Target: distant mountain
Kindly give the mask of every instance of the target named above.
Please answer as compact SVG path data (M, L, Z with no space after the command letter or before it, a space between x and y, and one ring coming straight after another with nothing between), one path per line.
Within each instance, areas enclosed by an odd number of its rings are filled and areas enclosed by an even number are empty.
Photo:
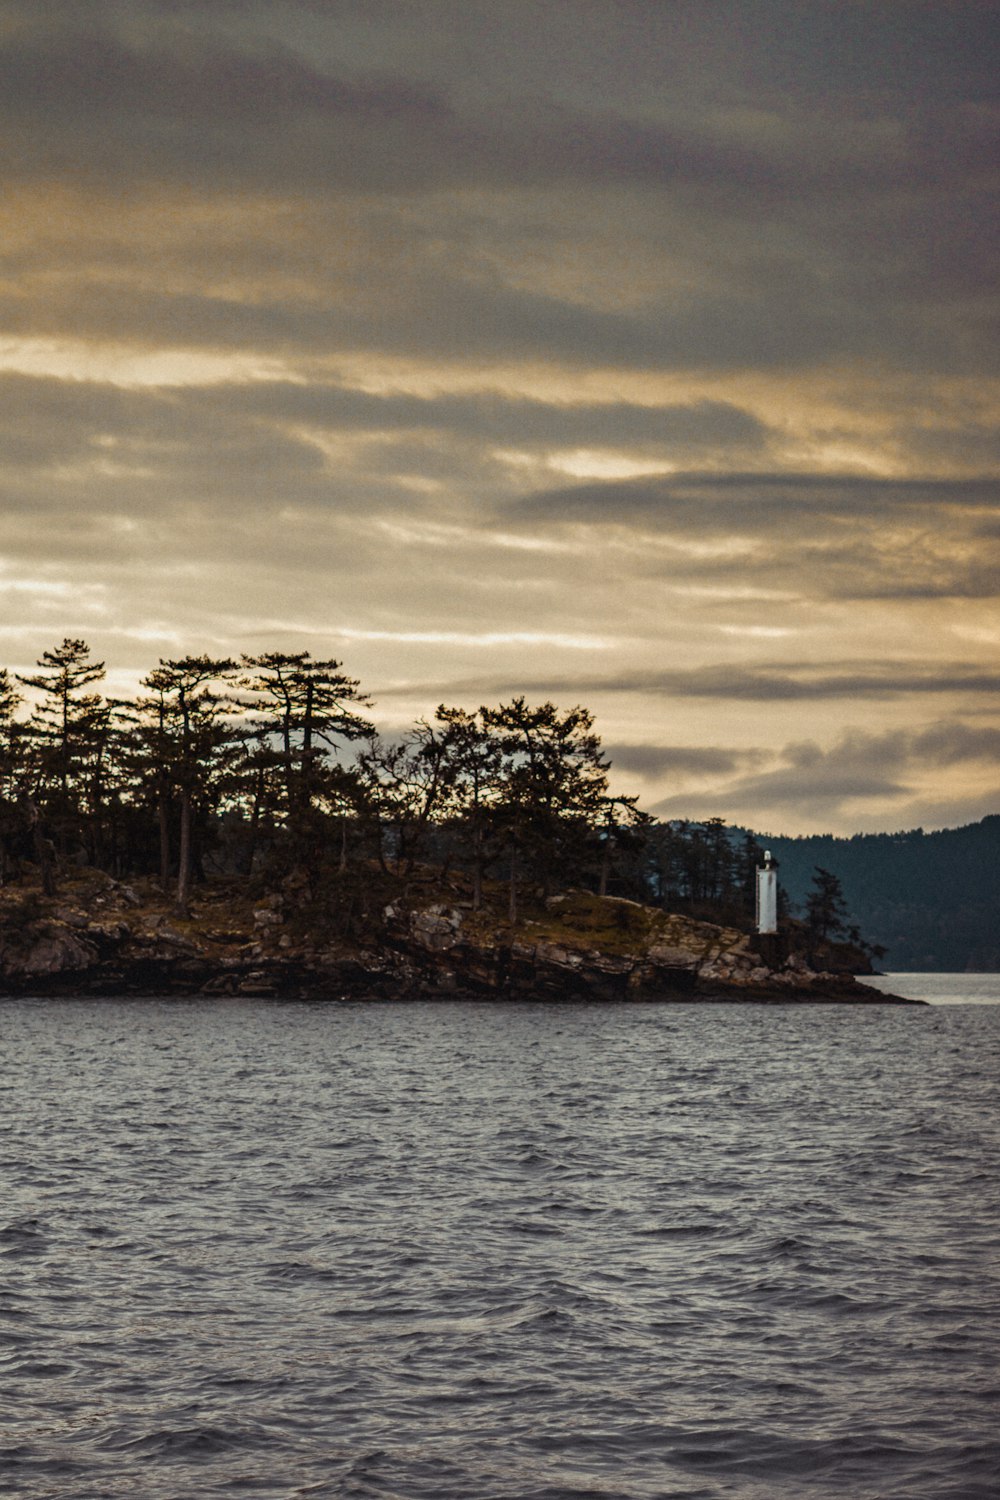
M1000 972L1000 815L990 815L977 824L931 833L921 830L840 838L828 835L793 838L756 834L779 861L779 880L794 908L803 905L817 865L838 876L851 917L867 940L888 950L880 965L889 970Z

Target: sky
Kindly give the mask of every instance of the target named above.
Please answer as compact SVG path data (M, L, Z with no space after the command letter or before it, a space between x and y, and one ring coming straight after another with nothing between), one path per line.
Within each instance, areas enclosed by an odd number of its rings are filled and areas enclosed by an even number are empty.
M339 660L373 697L379 727L394 735L442 703L472 707L515 697L589 707L613 766L613 786L662 818L717 816L770 833L862 832L961 825L1000 810L1000 554L996 194L1000 5L990 0L413 0L15 0L0 6L3 189L0 206L0 664L22 672L65 637L84 638L125 694L163 657L305 650Z

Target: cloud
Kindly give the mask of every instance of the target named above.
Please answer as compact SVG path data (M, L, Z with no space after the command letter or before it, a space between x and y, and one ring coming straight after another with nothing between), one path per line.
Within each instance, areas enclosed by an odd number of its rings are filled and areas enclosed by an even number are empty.
M616 771L626 771L648 779L658 779L670 774L717 775L731 773L747 761L759 758L759 752L753 750L731 751L712 746L677 746L646 744L615 744L604 745L604 753L611 761Z
M1000 506L1000 485L992 475L966 479L899 479L781 471L677 474L613 482L597 482L534 493L514 501L505 516L529 530L582 528L611 538L628 534L647 543L649 574L666 577L718 570L719 559L706 544L726 537L731 551L741 550L744 575L793 591L806 579L812 596L861 600L993 596L1000 556L986 534ZM700 543L700 554L690 555L691 542ZM678 544L685 548L680 557L669 549Z
M857 804L878 808L912 801L920 792L920 782L927 772L973 762L989 767L1000 765L1000 730L991 726L972 726L960 721L941 721L919 731L897 730L874 734L856 730L846 731L832 746L824 747L812 740L786 743L771 768L720 785L712 795L700 799L722 809L751 810L758 823L776 809L794 809L800 818L838 820ZM651 809L660 817L674 816L690 805L690 799L675 795L661 800Z
M313 112L334 118L349 115L379 119L399 117L426 118L448 113L440 103L402 80L350 81L324 73L279 47L240 50L202 31L197 44L190 32L178 28L169 33L150 34L137 46L109 29L91 26L29 30L8 38L3 61L4 103L11 115L35 117L40 105L49 117L93 124L98 120L167 118L196 127L232 120L260 130L262 102L267 105L273 125Z
M613 676L535 677L523 688L535 696L562 693L640 694L679 698L776 703L848 699L854 701L864 699L888 700L899 696L960 694L993 696L1000 688L1000 672L984 671L969 663L955 662L932 668L908 668L889 660L861 665L861 669L830 671L821 664L776 664L769 669L754 665L742 666L725 664L691 669L658 669L622 672Z
M445 516L465 491L498 503L510 494L511 470L499 451L516 440L541 469L553 453L585 441L621 452L721 451L727 443L750 448L765 442L763 425L724 402L659 407L609 403L556 404L492 394L428 397L400 394L377 395L343 386L264 381L163 388L124 388L110 383L8 373L0 375L0 444L8 521L25 511L37 517L63 508L71 495L78 512L98 511L147 521L197 503L219 524L238 510L244 522L303 512L316 518L432 514L436 506ZM479 541L486 548L506 545L503 533L486 530ZM455 542L455 531L437 541Z
M145 12L145 25L117 6L103 7L101 24L51 10L44 24L14 28L0 57L0 104L13 180L23 186L85 183L110 227L125 195L173 197L172 234L185 218L196 235L208 199L236 214L249 197L265 217L280 207L305 276L244 295L166 284L154 273L143 286L123 285L120 269L47 287L50 324L133 337L143 326L163 337L232 347L249 338L260 348L368 350L453 358L530 358L622 369L800 369L809 362L864 360L915 370L996 370L996 350L981 303L992 283L992 237L980 207L991 185L990 116L966 16L938 62L958 87L957 55L971 67L967 93L931 106L906 91L925 69L878 25L851 24L894 63L893 87L829 89L830 28L803 25L775 1L761 9L759 34L733 15L740 55L719 23L669 22L647 7L611 30L593 5L579 28L555 24L535 5L535 23L560 49L542 71L506 6L463 19L442 10L421 31L397 15L389 24L340 8L342 34L305 26L296 4L239 10L195 5ZM793 36L802 50L796 72L813 86L799 97L780 63ZM12 327L44 326L16 295L0 308ZM602 50L621 57L607 92L593 86ZM352 263L347 278L323 285L332 246ZM332 206L353 216L349 232L324 222ZM623 91L620 81L647 69L645 87ZM668 70L669 88L648 69L651 54ZM500 36L508 50L505 69L493 55ZM762 76L748 87L747 55ZM849 55L862 72L863 47Z
M979 507L995 510L1000 506L1000 483L991 475L968 479L893 479L862 475L777 471L710 474L693 472L646 479L569 486L521 499L513 512L528 524L663 525L694 530L731 530L739 524L763 531L792 525L797 531L814 527L817 520L890 519L901 514L923 515Z
M972 726L959 722L944 721L910 737L908 752L911 758L921 760L930 765L944 767L975 760L1000 763L1000 729L989 726Z
M264 6L256 14L278 22L254 31L250 7L242 9L243 27L212 27L212 12L241 13L232 6L153 7L144 27L127 26L123 7L103 6L104 25L80 24L78 8L21 7L23 25L8 38L0 81L9 114L50 124L130 125L135 145L160 147L163 162L198 132L205 146L202 170L218 168L239 146L205 133L236 125L249 135L243 161L269 164L268 137L286 140L294 126L404 128L395 153L362 149L359 162L350 159L361 138L324 133L326 179L416 185L444 176L496 182L560 180L710 185L763 212L777 199L891 184L903 170L912 183L951 181L968 160L981 166L982 134L952 109L933 122L911 120L906 89L924 69L912 51L901 69L898 36L876 26L810 27L773 0L750 31L737 10L729 37L724 26L700 27L688 7L681 26L646 9L638 26L621 17L611 33L593 5L577 25L552 27L551 9L533 4L534 28L559 48L563 72L557 81L525 44L526 25L496 5L488 17L475 7L422 8L422 25L400 47L408 17L380 30L393 64L389 70L364 65L373 35L372 16L337 7L337 21L356 63L346 68L314 47L278 43L278 30L294 39L300 4ZM868 59L860 46L850 54L853 77L830 89L831 40L842 35L867 38L897 67L893 89L866 87L857 75ZM610 58L619 51L617 71L608 66L607 84L618 84L626 67L641 73L656 55L646 95L628 112L607 106L610 90L592 86L601 66L585 43L597 19ZM989 81L981 58L968 43L967 26L937 37L941 55L935 86L948 62L962 55L968 74L952 68L953 104L982 97L973 80ZM765 130L752 131L735 113L750 55L771 114ZM685 30L714 54L719 88L695 93L685 75ZM477 112L475 93L465 86L468 56L476 56L488 111ZM868 106L845 134L837 103L860 93ZM318 166L307 152L292 168L294 181ZM783 67L793 36L801 47L793 71ZM909 127L888 133L879 111ZM508 66L500 72L495 55L500 38ZM156 132L158 121L181 126L180 132ZM817 107L816 84L824 86L827 108ZM428 36L438 55L427 66Z
M227 349L249 345L270 354L370 353L457 361L526 360L637 371L739 371L751 365L773 371L800 370L815 362L877 361L889 357L903 370L995 374L998 364L981 317L963 328L957 314L941 337L929 338L925 322L903 317L891 297L879 308L865 307L848 287L841 296L818 296L810 278L787 267L764 268L759 286L714 289L709 276L680 303L671 287L651 288L638 307L624 310L563 292L554 274L537 286L522 285L484 265L469 264L457 245L435 265L421 265L418 249L404 269L374 259L362 268L348 295L331 296L321 282L292 289L277 281L267 296L137 283L117 275L67 275L42 306L12 295L0 299L0 316L7 327L26 336L65 332L78 338L149 339L156 332L167 345ZM321 225L315 225L314 256L322 258Z
M130 431L166 442L208 440L223 431L242 428L285 435L291 430L387 437L402 434L440 434L462 441L549 451L583 445L642 453L716 455L723 451L763 450L772 436L763 421L729 402L702 400L689 403L643 404L607 401L549 402L486 390L475 394L376 393L341 384L260 379L173 388L126 390L115 384L79 380L69 381L11 373L0 376L0 393L5 397L0 415L9 443L30 428L41 452L45 437L64 436L67 442L86 442L95 432Z
M401 722L455 693L470 705L519 693L596 704L622 770L649 790L753 788L800 816L889 818L919 797L960 805L986 787L989 695L997 690L995 585L1000 568L995 307L996 67L990 7L912 2L902 26L893 7L764 0L670 3L322 0L10 0L0 24L0 115L8 166L0 217L0 562L5 640L31 654L72 632L129 671L145 642L229 652L275 646L343 654ZM907 734L871 756L840 745L846 715L863 735ZM964 729L924 723L954 708Z
M641 451L716 452L721 449L764 449L770 437L769 428L755 416L731 403L705 399L685 404L644 405L628 402L548 402L487 391L471 395L376 394L339 385L261 382L234 390L205 391L195 398L216 405L235 403L240 409L271 421L282 419L310 423L328 430L368 431L433 430L494 443L553 448L575 445L627 447Z

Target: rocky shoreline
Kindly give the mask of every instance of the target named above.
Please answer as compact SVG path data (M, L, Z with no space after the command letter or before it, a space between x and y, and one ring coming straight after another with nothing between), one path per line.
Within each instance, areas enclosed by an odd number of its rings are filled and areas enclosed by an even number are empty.
M829 1002L863 1004L914 1004L868 987L848 973L816 968L771 940L622 901L576 892L551 898L537 916L511 927L461 901L393 900L382 911L377 941L366 945L330 939L319 924L303 916L304 882L291 880L255 904L208 892L180 919L161 896L91 874L56 899L8 887L0 893L0 996L198 996L391 1001L435 998L544 1001Z

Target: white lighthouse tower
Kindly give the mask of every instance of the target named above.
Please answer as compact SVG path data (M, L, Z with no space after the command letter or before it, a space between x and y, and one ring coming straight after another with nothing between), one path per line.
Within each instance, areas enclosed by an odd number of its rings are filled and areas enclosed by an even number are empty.
M764 865L756 869L756 910L757 930L758 934L773 934L777 932L777 875L776 864L769 849L764 856Z

